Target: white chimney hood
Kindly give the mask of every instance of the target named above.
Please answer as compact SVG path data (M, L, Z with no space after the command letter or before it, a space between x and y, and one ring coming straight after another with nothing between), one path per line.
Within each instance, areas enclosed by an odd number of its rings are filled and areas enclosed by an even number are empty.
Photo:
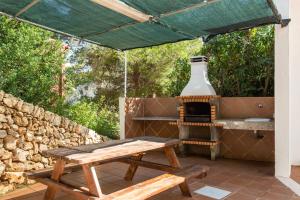
M209 81L207 71L207 57L203 56L195 56L197 57L193 57L190 59L191 63L191 77L188 83L183 90L181 94L181 96L201 96L212 95L216 95L216 93L214 89Z

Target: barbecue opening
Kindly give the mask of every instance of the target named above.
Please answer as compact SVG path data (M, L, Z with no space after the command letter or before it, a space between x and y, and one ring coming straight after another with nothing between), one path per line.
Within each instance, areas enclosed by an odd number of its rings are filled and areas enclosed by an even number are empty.
M199 102L189 102L184 104L184 121L187 122L211 122L211 107L209 103Z

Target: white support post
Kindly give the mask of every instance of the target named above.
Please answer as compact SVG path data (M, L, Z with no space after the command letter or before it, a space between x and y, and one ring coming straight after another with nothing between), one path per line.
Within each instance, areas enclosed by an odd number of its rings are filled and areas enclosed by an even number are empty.
M119 121L120 125L119 123L120 127L120 139L125 139L125 99L124 97L120 97L119 100Z
M276 25L275 30L275 175L283 177L289 177L290 173L290 148L290 124L289 126L290 118L290 107L289 100L290 96L289 87L289 78L290 74L289 65L289 27L281 28L281 25Z
M276 25L275 30L275 175L278 177L289 177L290 175L291 164L290 163L290 58L289 60L290 39L289 35L290 29L290 25L286 27L282 28L280 25ZM277 0L276 5L283 18L290 18L289 14L290 10L289 7L290 0Z
M127 53L128 52L124 51L124 69L125 67L124 72L124 96L126 99L127 95Z
M120 97L119 100L119 114L120 132L120 139L125 139L126 135L125 137L125 105L127 94L127 53L128 52L124 51L124 97Z
M291 148L290 147L291 153L291 157L290 161L292 165L300 166L300 0L290 0L290 17L292 20L289 26L290 47L289 51L290 67L290 130L291 136L290 140Z
M275 121L276 119L275 128L275 175L278 177L284 177L288 178L290 175L292 165L300 165L300 87L300 40L299 34L300 32L300 0L276 0L275 2L279 11L282 15L283 18L290 18L291 22L288 26L283 28L279 25L276 26L275 31Z

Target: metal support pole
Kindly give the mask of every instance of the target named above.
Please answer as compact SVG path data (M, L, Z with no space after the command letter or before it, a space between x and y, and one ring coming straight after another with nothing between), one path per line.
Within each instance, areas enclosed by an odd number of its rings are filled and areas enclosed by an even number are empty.
M124 96L126 99L127 95L127 53L128 52L124 51L124 63L125 67L124 74Z

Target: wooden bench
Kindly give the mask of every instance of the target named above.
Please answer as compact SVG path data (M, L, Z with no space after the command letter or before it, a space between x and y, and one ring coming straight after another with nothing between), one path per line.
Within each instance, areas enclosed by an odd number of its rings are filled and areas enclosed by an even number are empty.
M66 180L62 175L62 183L55 182L50 178L51 174L51 170L43 170L39 172L29 173L28 178L35 179L45 184L50 185L60 185L60 189L63 191L76 196L79 199L87 199L110 200L143 200L158 194L174 187L179 186L183 195L191 197L191 193L187 184L187 181L192 178L202 178L206 176L208 171L208 167L197 165L177 170L171 173L167 173L126 188L99 198L97 197L91 197L87 188L84 186L76 185L74 188L74 182ZM71 166L67 168L70 170L75 167L77 166Z
M191 197L192 195L188 186L187 181L192 178L202 178L207 175L208 167L204 167L198 165L190 167L177 171L179 172L164 174L137 184L116 192L110 194L100 199L103 200L143 200L149 198L162 192L172 188L178 185L183 195L186 196Z
M50 156L57 159L53 169L32 172L28 173L28 177L48 185L43 199L54 200L56 192L60 190L75 196L79 199L95 199L99 200L106 199L145 199L178 185L184 195L192 196L188 187L187 180L193 177L205 177L208 167L195 166L183 170L174 150L174 147L179 144L179 140L175 139L152 137L146 136L116 141L113 141L97 144L84 145L76 147L67 147L49 150L42 153L45 156ZM124 179L131 182L139 166L155 169L167 172L167 173L122 190L114 192L110 194L103 194L98 176L95 166L101 164L112 162L125 162L129 165ZM142 160L143 154L156 150L162 150L164 153L170 165L166 165ZM66 163L72 163L71 165Z

